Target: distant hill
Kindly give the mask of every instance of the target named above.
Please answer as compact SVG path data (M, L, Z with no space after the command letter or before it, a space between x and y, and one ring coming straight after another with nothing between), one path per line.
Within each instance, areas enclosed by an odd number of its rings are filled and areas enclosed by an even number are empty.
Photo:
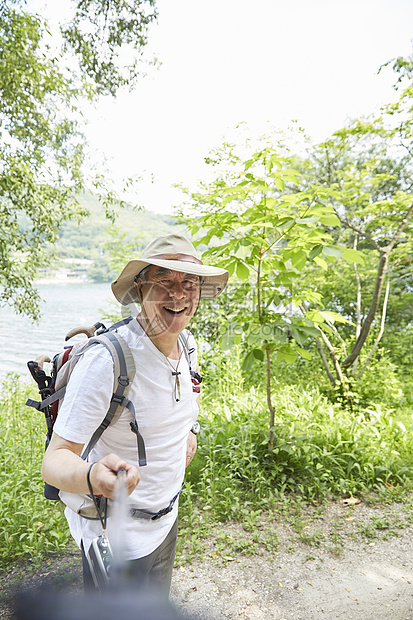
M96 197L91 194L84 194L79 199L80 204L88 210L90 215L79 223L74 221L64 222L55 247L58 255L58 261L44 268L39 275L43 278L51 279L55 278L90 279L101 281L110 281L117 275L110 264L110 250L109 245L121 240L117 253L118 255L127 244L133 244L128 249L139 254L150 241L157 236L177 230L184 231L185 227L181 225L176 225L176 220L172 216L156 214L148 211L135 210L131 208L119 208L114 224L105 217L105 210Z

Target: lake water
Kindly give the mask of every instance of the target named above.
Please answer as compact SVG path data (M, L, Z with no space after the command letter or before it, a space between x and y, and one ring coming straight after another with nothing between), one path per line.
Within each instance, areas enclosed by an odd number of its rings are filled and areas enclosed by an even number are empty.
M29 318L15 314L11 308L0 308L0 380L1 382L9 371L16 372L28 380L32 380L26 363L44 353L51 357L65 346L64 338L67 332L77 326L89 326L102 319L102 311L110 311L113 315L120 307L113 296L109 283L65 283L61 284L46 284L37 286L41 296L44 301L41 305L40 322L34 325Z

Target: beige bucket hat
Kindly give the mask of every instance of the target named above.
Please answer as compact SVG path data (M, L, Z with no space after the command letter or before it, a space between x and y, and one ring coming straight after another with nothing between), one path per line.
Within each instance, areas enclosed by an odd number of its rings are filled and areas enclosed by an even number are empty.
M229 274L227 270L212 266L204 265L197 256L194 246L183 234L173 233L155 239L145 248L140 259L131 260L124 268L120 275L111 285L112 291L117 300L123 305L137 301L134 285L134 279L146 266L153 265L202 277L203 281L201 292L201 298L213 298L221 294L226 286Z

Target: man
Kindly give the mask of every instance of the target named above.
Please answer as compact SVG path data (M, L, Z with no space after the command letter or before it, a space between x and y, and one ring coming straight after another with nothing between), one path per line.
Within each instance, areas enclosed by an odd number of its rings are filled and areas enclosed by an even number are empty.
M156 239L147 246L141 259L129 261L111 288L115 296L123 306L139 300L141 309L137 319L120 326L117 331L127 343L133 355L137 371L128 396L135 408L137 422L146 447L147 466L138 468L136 437L130 430L130 416L125 410L118 421L107 428L85 462L79 455L106 414L112 394L113 380L113 362L105 347L96 346L87 350L74 368L49 446L43 459L42 474L46 482L68 493L89 493L88 476L95 495L113 498L117 471L125 468L129 500L134 516L127 525L125 541L128 572L136 576L140 586L148 585L168 595L170 586L176 545L178 497L183 481L185 469L195 454L199 395L190 375L189 361L194 371L197 367L196 344L186 328L197 309L200 298L216 298L224 289L229 278L226 270L201 264L193 246L182 234L171 234ZM66 515L72 535L83 552L85 585L91 580L85 558L92 540L101 533L100 522L86 519L66 507ZM155 519L142 518L142 511L163 515ZM184 348L190 352L188 363Z

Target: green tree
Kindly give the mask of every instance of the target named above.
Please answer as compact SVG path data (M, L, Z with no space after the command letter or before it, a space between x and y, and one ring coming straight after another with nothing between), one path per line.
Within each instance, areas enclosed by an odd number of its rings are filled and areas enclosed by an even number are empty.
M400 139L402 132L405 147L411 130L405 126L412 123L397 119L400 110L397 106L385 107L381 116L372 120L361 119L334 134L330 140L315 148L306 163L310 179L330 188L329 199L342 226L338 231L338 241L349 248L361 249L366 259L364 268L354 263L353 274L348 273L346 279L338 278L336 273L327 275L326 286L320 285L324 291L329 290L325 298L354 322L352 343L349 338L349 325L342 326L343 337L337 332L330 338L322 329L318 349L326 371L332 384L338 380L343 385L348 375L361 379L384 334L390 298L393 303L396 296L390 296L392 288L404 294L405 303L409 303L412 275L410 259L412 253L413 205L411 178L412 171L410 149L402 149ZM364 356L363 364L359 364L362 349ZM366 345L370 350L365 353Z
M75 11L69 23L61 28L64 39L64 50L73 51L78 61L82 76L87 76L97 93L114 95L121 86L133 86L142 73L142 56L148 40L148 27L157 18L156 0L78 0L75 4Z
M43 19L24 10L24 0L2 0L0 4L0 203L0 303L13 304L16 310L36 317L39 296L33 284L36 271L50 259L51 247L63 222L68 219L82 217L86 213L76 201L76 195L85 189L88 181L85 169L85 140L80 128L81 104L85 97L90 101L102 93L114 94L119 86L134 82L138 74L138 59L132 63L133 68L123 68L118 56L125 44L134 47L139 57L146 42L147 27L156 16L153 0L126 2L122 0L94 0L74 2L74 17L63 30L66 48L72 47L80 59L78 70L66 62L63 53L52 51L48 43L48 28ZM106 192L104 202L108 213L117 196Z
M231 173L218 176L210 186L204 186L201 192L189 194L193 209L192 216L183 216L192 234L199 234L198 243L209 245L203 256L228 269L237 282L231 293L232 305L226 316L227 328L222 338L222 348L229 348L236 344L242 344L246 351L243 368L247 372L255 361L265 363L267 402L270 418L269 447L271 451L274 443L274 406L272 400L272 381L271 360L292 362L298 357L311 358L305 346L308 339L318 335L317 325L327 322L343 321L339 314L323 311L321 296L301 277L308 261L316 265L322 261L336 261L338 257L352 259L358 252L336 247L328 229L338 225L339 221L326 199L326 190L321 186L311 186L301 192L298 187L299 174L291 166L291 160L281 156L273 149L265 148L243 163L230 153ZM317 311L305 309L313 304L317 304Z

